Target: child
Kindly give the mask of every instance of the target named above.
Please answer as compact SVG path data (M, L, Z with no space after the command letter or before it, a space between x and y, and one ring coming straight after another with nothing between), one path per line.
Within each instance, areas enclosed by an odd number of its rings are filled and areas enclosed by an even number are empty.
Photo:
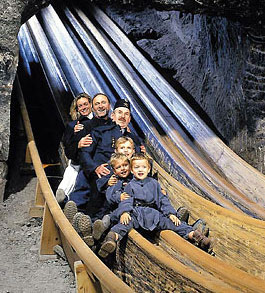
M170 203L168 197L162 194L160 185L156 180L147 176L150 170L150 163L148 157L143 154L138 154L131 158L130 166L134 177L125 187L124 190L130 197L120 202L116 215L120 217L120 222L111 228L111 230L107 235L98 253L101 257L105 258L106 257L115 250L117 241L121 240L132 228L142 228L149 231L162 230L172 230L184 238L197 244L202 249L206 251L210 248L211 240L205 236L198 230L196 230L191 226L181 221L177 218L175 210ZM111 202L113 196L117 197L122 191L113 193L113 188L106 191L107 200Z
M97 187L100 192L105 192L106 189L111 186L115 186L119 181L119 185L117 185L117 188L120 189L120 183L124 184L132 179L129 166L129 160L134 153L134 143L132 139L128 137L120 137L115 144L115 153L111 157L109 165L110 170L110 174L101 178L97 179ZM93 227L93 238L99 240L104 232L108 229L111 223L119 221L117 217L116 217L114 212L110 213L109 214L110 210L116 209L119 202L128 197L129 196L121 196L115 199L115 203L113 202L105 204L102 209L106 215L101 220L99 219L94 222ZM117 166L117 168L114 167Z

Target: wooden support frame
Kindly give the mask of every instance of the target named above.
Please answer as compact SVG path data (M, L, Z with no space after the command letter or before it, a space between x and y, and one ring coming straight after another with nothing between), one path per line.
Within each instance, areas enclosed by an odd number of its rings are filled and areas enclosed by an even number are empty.
M32 160L29 148L29 145L27 145L26 150L25 159L25 163L32 163Z
M32 208L31 206L29 213L31 217L43 217L44 208L45 204L45 200L41 188L40 183L38 178L37 182L35 194L35 204Z
M99 290L99 289L95 282L95 278L93 281L90 275L87 272L86 266L80 261L75 261L74 264L74 269L76 284L76 292L79 293L95 293L102 292L102 290Z
M49 208L47 204L45 204L44 211L43 221L42 226L41 239L39 255L55 255L53 248L56 245L61 245L61 241L57 227L51 214Z

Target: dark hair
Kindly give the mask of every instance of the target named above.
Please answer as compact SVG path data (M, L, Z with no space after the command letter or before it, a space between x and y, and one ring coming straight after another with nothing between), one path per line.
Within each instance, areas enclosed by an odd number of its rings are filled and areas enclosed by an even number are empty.
M106 94L102 93L98 93L94 95L92 99L92 104L93 106L93 101L97 96L101 95L106 97L109 103L110 103L110 99L109 98Z

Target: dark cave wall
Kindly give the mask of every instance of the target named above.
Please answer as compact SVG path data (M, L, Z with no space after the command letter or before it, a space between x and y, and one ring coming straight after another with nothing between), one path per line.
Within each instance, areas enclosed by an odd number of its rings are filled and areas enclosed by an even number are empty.
M133 8L124 10L112 5L104 8L107 13L151 59L155 61L166 75L168 75L176 89L180 91L197 112L209 125L213 124L221 138L240 156L259 170L264 172L264 147L263 106L264 96L263 87L264 77L260 77L264 63L264 44L255 44L249 36L248 32L239 22L235 22L223 17L212 17L204 15L195 15L182 13L178 11L161 11L149 8L140 11Z
M48 4L51 1L39 0L30 0L26 1L20 0L13 0L9 1L5 0L1 0L0 5L0 84L0 201L2 201L4 193L8 168L7 167L7 163L9 153L10 133L10 115L11 95L18 62L18 53L17 34L20 27L21 23L37 12L40 8Z

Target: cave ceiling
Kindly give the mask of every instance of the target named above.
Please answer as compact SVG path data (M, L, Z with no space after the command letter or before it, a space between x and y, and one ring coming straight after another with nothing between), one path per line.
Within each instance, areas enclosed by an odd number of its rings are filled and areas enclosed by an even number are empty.
M196 14L205 14L217 16L223 16L237 20L248 26L253 26L259 29L265 27L265 1L243 0L172 0L150 0L146 1L132 0L110 0L104 1L90 1L96 3L121 3L126 10L126 5L136 5L140 8L148 5L158 9L171 10L178 10L182 12ZM51 0L31 0L27 1L16 1L24 4L25 8L22 14L22 23L24 22L34 14L38 12L38 10L52 2L56 2L60 0L51 1ZM9 0L3 2L13 2Z

